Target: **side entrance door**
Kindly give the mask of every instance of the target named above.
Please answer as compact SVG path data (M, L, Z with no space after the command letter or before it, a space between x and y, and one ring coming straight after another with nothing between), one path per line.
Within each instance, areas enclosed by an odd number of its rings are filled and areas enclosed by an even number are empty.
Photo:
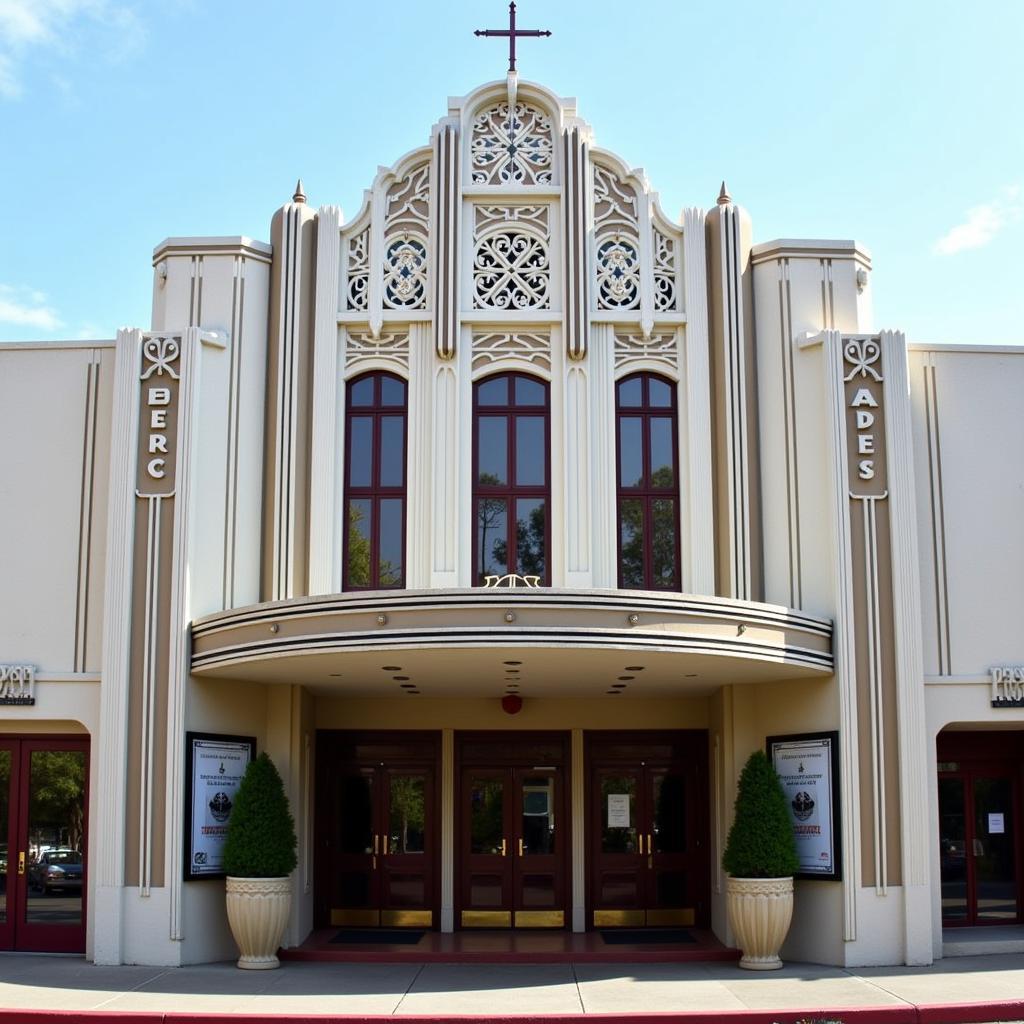
M365 734L322 731L317 734L317 780L316 913L318 926L395 927L436 927L438 836L437 822L437 761L439 750L436 734Z
M1021 810L1024 793L1024 732L1006 730L973 732L944 730L937 736L941 895L943 926L1010 925L1024 923L1020 880L1024 875L1024 827Z
M565 774L567 759L566 738L561 734L518 736L504 732L485 738L478 733L459 737L457 746L460 768L456 831L457 857L458 926L464 928L563 928L567 926L569 825Z
M709 847L707 809L707 735L699 731L682 731L669 734L586 734L589 768L588 861L590 927L708 926Z
M0 950L79 953L85 952L87 817L89 740L36 737L22 739L0 738Z

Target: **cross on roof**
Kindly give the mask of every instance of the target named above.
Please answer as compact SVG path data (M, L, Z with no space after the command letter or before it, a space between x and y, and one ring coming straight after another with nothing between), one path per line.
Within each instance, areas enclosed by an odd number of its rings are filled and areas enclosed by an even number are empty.
M549 37L552 33L548 30L524 30L516 28L516 5L514 1L509 3L509 29L497 29L475 30L474 34L479 37L507 37L509 41L509 73L516 73L516 38L521 37Z

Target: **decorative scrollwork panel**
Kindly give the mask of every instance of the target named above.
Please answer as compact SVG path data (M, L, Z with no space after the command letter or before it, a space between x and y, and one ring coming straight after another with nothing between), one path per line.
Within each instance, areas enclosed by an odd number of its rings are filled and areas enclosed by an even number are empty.
M640 232L638 214L638 197L633 186L617 178L610 170L594 164L594 206L596 250L597 299L598 309L629 310L638 308L640 303Z
M346 248L347 291L346 300L346 308L350 310L364 310L368 309L369 293L369 244L370 230L369 226L359 233L348 238Z
M654 232L654 308L659 311L674 312L679 309L679 299L677 281L677 239L664 234L655 227Z
M550 308L550 301L549 207L543 206L476 207L474 223L473 306L478 309L520 310Z
M474 371L505 359L514 359L532 364L549 372L551 365L551 340L549 334L518 332L489 332L473 334L472 367Z
M363 332L349 332L347 336L345 367L346 376L352 376L364 364L372 362L377 365L383 360L392 364L395 368L408 372L409 362L409 337L407 333L383 333L375 340L371 334Z
M646 340L639 334L617 332L614 337L614 361L616 371L635 363L642 362L647 365L659 364L676 376L679 368L679 357L677 341L675 333L657 334Z
M404 235L388 244L384 264L384 303L391 308L418 309L425 305L427 278L427 249L425 243L419 238Z
M601 309L633 309L639 304L639 280L640 266L638 244L635 239L614 235L599 244L597 254L598 302Z
M470 148L473 184L545 185L553 182L553 136L551 119L543 110L519 101L511 108L506 101L478 113L473 121Z

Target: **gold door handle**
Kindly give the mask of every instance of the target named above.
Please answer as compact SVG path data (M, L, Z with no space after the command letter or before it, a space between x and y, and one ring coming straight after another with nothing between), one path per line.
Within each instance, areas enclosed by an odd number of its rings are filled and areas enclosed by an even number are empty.
M639 846L639 854L642 856L644 852L644 839L643 834L639 834L638 838Z
M502 857L506 856L507 848L506 838L503 838L501 844L501 855Z
M524 854L524 842L522 838L518 838L518 854L521 858Z
M26 856L25 851L19 852L18 865L18 875L25 875Z
M647 852L649 856L653 853L652 838L652 834L648 833L647 838Z
M376 856L378 855L379 843L379 838L380 838L378 834L374 834L373 843L373 855Z

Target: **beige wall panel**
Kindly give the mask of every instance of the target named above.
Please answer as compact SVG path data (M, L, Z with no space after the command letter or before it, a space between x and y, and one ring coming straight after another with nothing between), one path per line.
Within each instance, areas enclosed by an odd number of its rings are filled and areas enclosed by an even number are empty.
M107 547L107 522L115 354L112 348L98 351L98 377L96 395L95 440L93 444L91 524L89 534L87 602L82 624L84 635L84 672L99 672L101 668L103 627L103 609Z
M983 675L992 664L1024 662L1024 637L1019 626L1024 616L1024 533L1021 529L1021 499L1024 494L1024 429L1021 424L1020 397L1024 390L1024 351L937 350L913 353L911 381L913 391L915 454L919 509L919 533L926 674ZM934 367L934 388L926 394L923 364L929 360Z
M91 440L95 393L93 360L100 348L51 345L36 347L0 347L0 436L17 440L0 448L0 577L4 582L0 613L0 659L33 663L39 671L81 671L90 615L95 621L101 617L102 561L88 563L89 575L79 587L80 569L85 574L89 541L105 531L105 523L96 523L95 495L106 493L105 460L93 468L93 451L83 435L86 424ZM94 644L90 657L94 665L99 656Z

